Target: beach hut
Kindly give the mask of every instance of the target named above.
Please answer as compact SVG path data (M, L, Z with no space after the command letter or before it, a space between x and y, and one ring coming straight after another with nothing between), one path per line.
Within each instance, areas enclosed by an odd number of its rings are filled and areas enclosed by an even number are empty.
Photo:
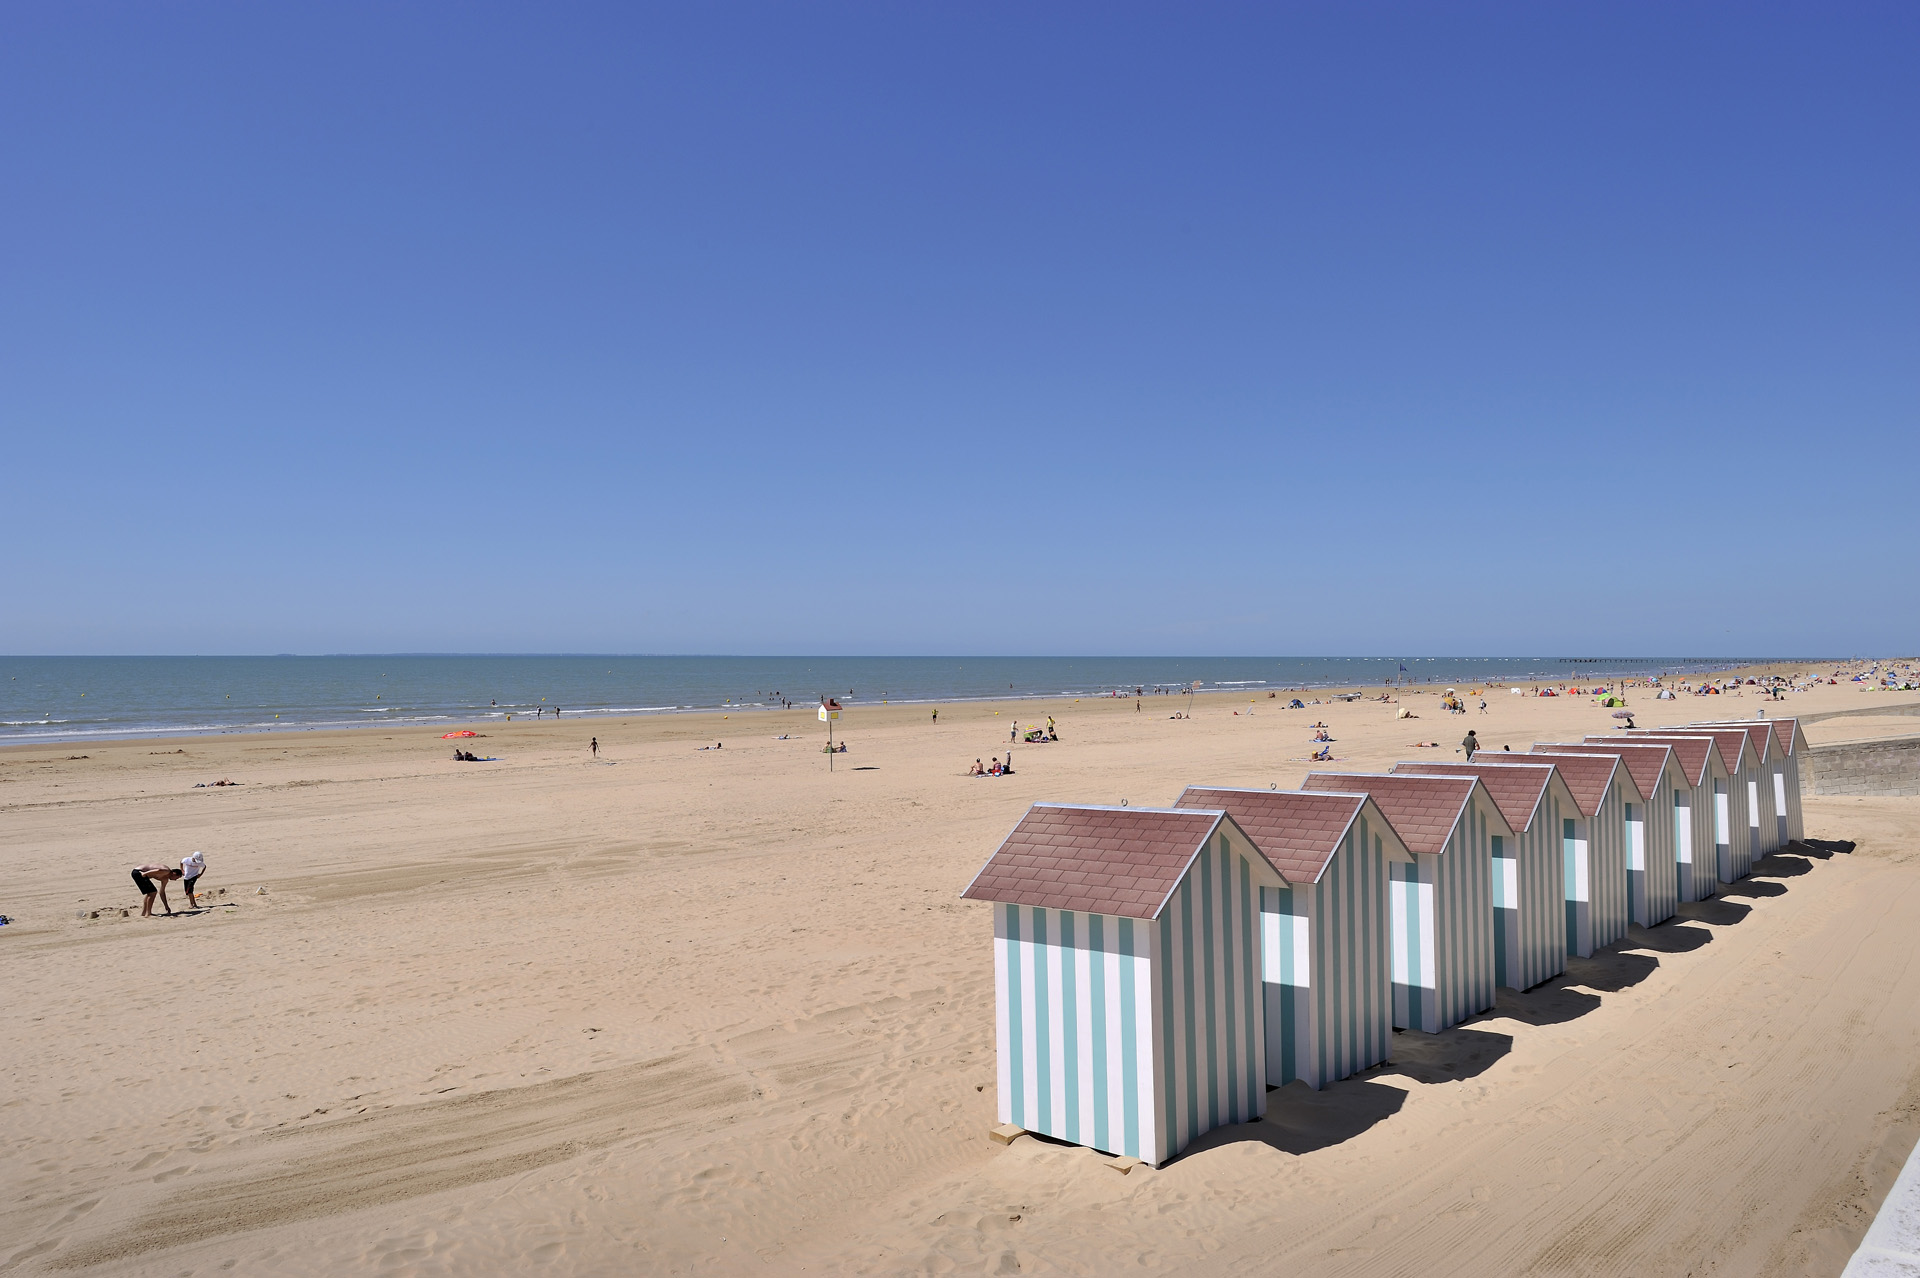
M1553 761L1575 799L1577 811L1562 818L1568 951L1584 958L1625 935L1629 922L1625 806L1638 792L1618 757L1535 750L1522 757Z
M1771 776L1773 827L1775 836L1770 851L1805 838L1799 771L1799 760L1806 746L1806 740L1796 718L1764 720L1772 732L1772 741L1768 756L1767 770ZM1752 730L1752 721L1700 726L1738 726Z
M1286 880L1224 811L1166 810L1039 804L1031 808L961 895L994 904L998 1112L1001 1122L1159 1166L1211 1127L1255 1120L1265 1112L1266 1080L1258 914L1259 890L1286 886Z
M1180 809L1224 810L1287 880L1286 885L1259 889L1266 1082L1276 1087L1299 1079L1315 1089L1389 1059L1392 1036L1388 865L1409 865L1413 858L1391 825L1365 794L1189 787L1175 804Z
M1719 759L1714 739L1704 736L1654 739L1637 735L1624 742L1620 735L1593 734L1587 738L1588 743L1603 746L1622 744L1657 744L1671 751L1677 775L1672 780L1672 791L1648 797L1649 820L1664 823L1663 808L1671 816L1676 896L1679 902L1696 902L1708 899L1718 890L1716 820L1713 782Z
M1477 776L1516 834L1511 840L1495 834L1491 839L1495 984L1522 991L1565 971L1567 953L1563 897L1564 857L1560 831L1563 814L1575 812L1574 800L1553 765L1495 751L1489 763L1404 761L1394 765L1394 774Z
M1676 736L1705 735L1714 739L1718 764L1713 781L1713 806L1715 821L1716 876L1722 887L1749 876L1754 858L1752 824L1749 817L1748 794L1758 777L1748 736L1743 727L1710 727L1704 726L1631 731L1621 736L1630 739L1665 740Z
M1472 777L1311 773L1301 788L1315 792L1364 793L1372 798L1414 857L1412 864L1388 866L1394 1026L1436 1033L1495 1004L1491 837L1513 838L1513 831L1483 786Z
M1750 768L1744 786L1752 861L1779 850L1782 845L1778 822L1773 769L1777 750L1771 725L1761 719L1737 722L1687 725L1689 727L1738 728L1748 736Z
M1679 902L1676 826L1672 805L1674 793L1691 788L1670 744L1650 742L1640 743L1611 740L1582 743L1535 743L1535 750L1582 753L1611 753L1620 758L1638 795L1625 797L1624 814L1628 868L1629 921L1651 928L1673 916Z

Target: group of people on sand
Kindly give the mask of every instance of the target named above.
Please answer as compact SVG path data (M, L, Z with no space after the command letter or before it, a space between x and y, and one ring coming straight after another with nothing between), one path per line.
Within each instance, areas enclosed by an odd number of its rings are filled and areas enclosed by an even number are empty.
M970 776L997 776L1012 775L1014 771L1011 766L1011 752L1008 752L1004 765L998 756L994 757L990 765L983 765L981 760L977 758L969 773Z
M197 884L206 867L203 853L196 851L184 858L178 866L160 863L143 864L132 868L131 877L143 897L142 918L151 917L156 896L168 916L173 913L166 894L166 885L173 881L180 881L192 907L198 909Z
M455 761L467 761L471 762L488 761L492 761L487 759L483 759L468 751L464 751L456 747L453 752Z

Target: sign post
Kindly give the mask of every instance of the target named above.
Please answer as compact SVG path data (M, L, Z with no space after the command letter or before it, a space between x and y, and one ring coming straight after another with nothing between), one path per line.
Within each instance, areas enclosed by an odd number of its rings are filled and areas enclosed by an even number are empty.
M819 719L828 725L827 751L829 755L829 771L833 771L833 755L834 751L833 736L833 722L838 719L841 707L833 698L822 697L818 713Z

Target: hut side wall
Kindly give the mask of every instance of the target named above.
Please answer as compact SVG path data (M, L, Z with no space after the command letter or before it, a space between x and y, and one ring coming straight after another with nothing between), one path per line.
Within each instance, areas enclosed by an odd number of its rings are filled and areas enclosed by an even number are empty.
M1214 837L1167 902L1158 924L1159 1105L1165 1117L1159 1144L1152 1155L1134 1155L1156 1165L1175 1155L1195 1137L1219 1125L1251 1121L1265 1113L1266 1085L1258 898L1249 861L1222 832Z
M1589 859L1591 874L1593 943L1595 948L1610 944L1626 935L1629 919L1625 803L1621 785L1617 778L1609 787L1600 812L1593 820Z
M1001 904L995 907L995 952L999 1119L1060 1139L1157 1163L1163 1143L1157 1113L1153 924L1127 918Z
M1564 971L1566 950L1562 881L1562 850L1558 836L1560 803L1550 788L1530 827L1511 840L1495 840L1501 845L1492 851L1496 984L1523 991Z
M1682 901L1695 902L1709 899L1719 888L1715 849L1716 818L1711 784L1694 787L1679 778L1672 783L1670 795L1675 847L1677 898Z
M1787 818L1786 825L1786 838L1795 841L1805 839L1805 831L1802 807L1802 792L1799 761L1801 752L1797 748L1794 753L1786 759L1784 768Z
M1755 762L1749 793L1749 820L1754 860L1778 851L1782 844L1777 816L1779 809L1776 787L1773 742L1769 740L1768 756Z
M1723 884L1732 883L1751 874L1753 844L1747 797L1752 770L1750 766L1727 777L1715 779L1717 875Z
M1315 1089L1388 1059L1391 1050L1392 998L1387 959L1389 930L1386 861L1380 837L1370 831L1364 818L1356 822L1317 884L1260 889L1267 1084L1278 1086L1299 1079Z
M1660 797L1670 796L1679 780L1677 771L1670 762L1655 788L1655 796L1650 802L1624 804L1630 892L1630 920L1644 927L1658 925L1672 916L1678 904L1678 872L1674 823Z
M1477 798L1454 828L1442 855L1416 855L1414 865L1391 865L1390 905L1393 935L1393 1018L1395 1026L1436 1033L1494 1005L1492 874L1490 839L1483 805Z
M1562 815L1567 953L1589 958L1597 949L1624 937L1628 923L1628 884L1624 800L1617 780L1611 783L1597 814L1590 818L1578 813Z

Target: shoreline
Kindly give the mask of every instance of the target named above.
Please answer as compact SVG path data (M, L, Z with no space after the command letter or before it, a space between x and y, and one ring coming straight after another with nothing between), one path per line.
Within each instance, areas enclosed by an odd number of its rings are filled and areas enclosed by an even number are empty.
M505 725L514 716L537 723L560 723L560 718L533 718L518 711L490 710L477 717L438 713L429 717L385 718L382 710L366 710L366 719L185 727L142 725L85 731L0 736L0 751L61 745L268 736L275 734L356 733L368 729L474 728ZM972 696L890 698L876 702L858 697L842 699L843 710L867 712L894 706L945 707L1052 702L1125 701L1129 697L1070 691ZM1437 678L1402 685L1342 683L1308 684L1249 681L1205 687L1191 695L1197 698L1238 697L1250 689L1323 698L1354 692L1377 697L1381 692L1419 694L1445 682ZM757 712L814 711L811 701L785 707L746 702L708 706L586 708L566 711L563 717L615 722ZM1893 657L1865 659L1794 659L1670 672L1673 678L1747 678L1838 666L1866 665L1905 659ZM1596 672L1589 679L1514 677L1453 681L1483 687L1554 687L1621 680L1632 686L1652 678L1667 678L1668 670ZM1146 693L1148 697L1184 698L1187 692Z

